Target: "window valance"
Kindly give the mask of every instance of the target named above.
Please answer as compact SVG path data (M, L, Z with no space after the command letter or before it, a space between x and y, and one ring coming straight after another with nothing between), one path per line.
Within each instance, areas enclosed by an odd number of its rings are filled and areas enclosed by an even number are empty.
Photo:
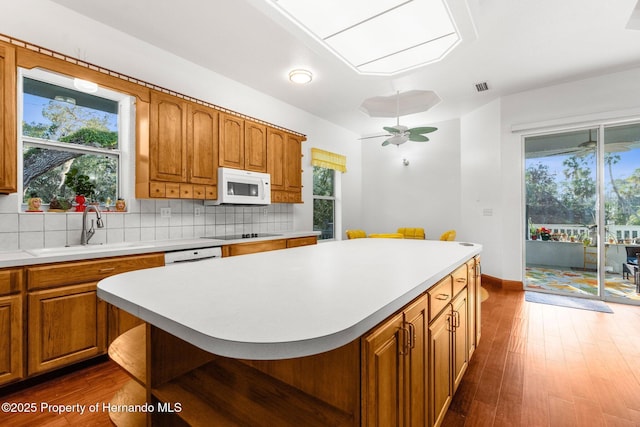
M346 156L339 154L315 148L311 148L311 163L313 166L317 166L335 170L342 172L346 172Z

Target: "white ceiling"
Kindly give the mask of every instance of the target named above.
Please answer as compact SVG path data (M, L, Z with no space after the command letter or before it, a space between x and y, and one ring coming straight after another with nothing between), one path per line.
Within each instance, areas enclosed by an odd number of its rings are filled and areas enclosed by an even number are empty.
M399 121L406 126L426 125L456 117L501 96L533 88L640 66L640 31L625 29L638 0L536 0L466 0L469 15L475 27L475 34L463 36L463 42L441 61L392 77L360 75L281 17L263 0L111 0L107 1L53 0L57 3L244 84L362 135L377 133L381 126L395 124L395 119L370 118L358 108L366 98L416 89L435 91L443 101L429 111L404 117ZM302 86L293 85L287 79L288 70L301 67L312 70L315 77L312 83ZM487 81L490 91L477 94L474 84ZM403 28L389 30L389 37Z

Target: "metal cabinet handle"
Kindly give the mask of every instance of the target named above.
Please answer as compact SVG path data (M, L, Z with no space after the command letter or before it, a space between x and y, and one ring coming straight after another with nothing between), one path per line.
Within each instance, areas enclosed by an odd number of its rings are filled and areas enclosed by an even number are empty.
M107 273L115 270L115 267L109 267L107 268L103 268L98 271L101 273Z
M435 299L440 300L445 300L449 299L449 295L447 294L442 293L435 296Z
M408 324L409 328L410 345L410 349L414 349L415 347L416 336L415 331L415 326L412 322Z

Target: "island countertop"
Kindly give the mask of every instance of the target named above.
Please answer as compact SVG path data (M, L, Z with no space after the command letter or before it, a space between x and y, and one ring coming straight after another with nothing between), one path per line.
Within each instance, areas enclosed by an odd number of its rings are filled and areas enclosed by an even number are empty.
M272 360L306 356L335 349L356 339L415 298L467 260L480 253L481 245L456 242L398 239L355 239L282 250L161 267L124 273L104 279L98 283L98 297L206 351L226 357L261 360Z

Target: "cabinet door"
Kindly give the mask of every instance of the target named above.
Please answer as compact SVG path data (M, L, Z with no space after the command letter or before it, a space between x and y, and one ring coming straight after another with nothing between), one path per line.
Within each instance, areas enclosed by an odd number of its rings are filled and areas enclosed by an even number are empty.
M404 311L405 325L409 334L409 349L405 356L405 370L406 416L406 426L427 426L428 415L427 394L428 377L427 338L428 309L427 297L423 296Z
M189 173L189 183L215 186L217 183L218 143L218 112L213 109L195 104L189 104L188 109L188 127L187 138ZM203 193L202 197L193 197L198 198L205 198Z
M151 92L150 119L150 147L149 151L150 161L150 176L151 180L178 182L187 182L187 143L186 139L187 133L187 103L179 98L157 92Z
M450 309L445 309L442 313L433 320L429 327L429 396L430 418L429 425L440 425L445 415L452 398L453 393L451 385L452 369L452 340L451 325L452 317Z
M455 299L452 303L453 310L452 315L452 320L454 324L453 343L453 392L455 393L467 368L469 359L468 330L468 308L467 291L465 288Z
M8 44L0 43L0 193L5 194L17 192L17 162L16 107L16 69L15 48Z
M13 295L11 296L0 297L0 384L4 384L24 377L23 362L23 336L22 295Z
M376 329L363 340L362 357L363 357L362 390L363 407L362 412L362 426L403 426L404 420L404 381L403 362L401 353L404 343L403 316L401 312Z
M475 331L476 337L475 342L477 347L480 341L481 335L481 271L481 259L479 256L475 258L475 278L476 298L475 303L476 307L475 314Z
M271 175L271 187L272 191L281 191L285 189L285 165L284 161L285 155L285 135L283 132L269 128L267 131L267 154L268 168L267 172Z
M288 134L285 147L285 191L300 192L302 187L301 182L301 175L302 171L301 166L301 150L302 138Z
M244 169L250 171L263 172L267 172L267 133L266 126L255 123L246 120L245 125L245 156Z
M43 372L104 353L106 349L106 303L96 297L96 282L32 292L28 293L28 373L33 374Z
M229 167L237 169L244 169L244 120L238 117L221 113L220 118L219 153L219 165L223 167Z

